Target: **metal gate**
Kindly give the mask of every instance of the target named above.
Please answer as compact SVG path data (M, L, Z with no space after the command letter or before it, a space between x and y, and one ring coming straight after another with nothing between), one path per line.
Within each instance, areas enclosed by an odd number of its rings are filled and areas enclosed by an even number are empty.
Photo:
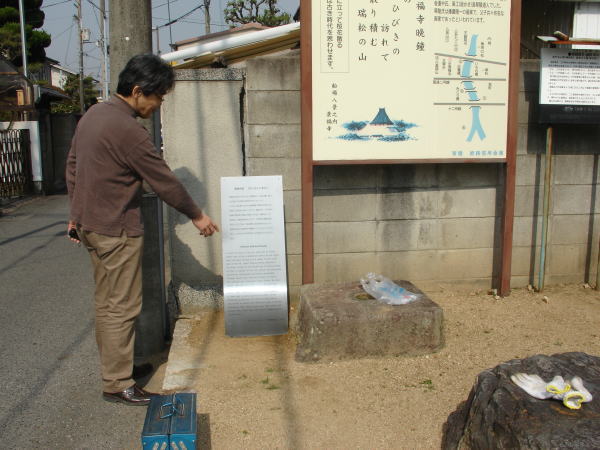
M31 172L30 149L29 130L0 130L0 198L8 198L21 196L30 192L32 181Z

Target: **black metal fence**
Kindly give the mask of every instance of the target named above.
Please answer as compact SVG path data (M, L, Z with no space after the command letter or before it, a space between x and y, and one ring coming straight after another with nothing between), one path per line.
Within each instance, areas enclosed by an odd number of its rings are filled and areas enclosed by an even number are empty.
M32 181L31 170L30 149L29 130L0 130L0 198L8 198L21 196L30 192Z

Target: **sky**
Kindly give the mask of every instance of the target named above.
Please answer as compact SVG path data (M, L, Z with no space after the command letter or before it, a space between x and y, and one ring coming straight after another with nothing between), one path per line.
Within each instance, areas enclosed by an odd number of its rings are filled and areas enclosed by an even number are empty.
M43 29L52 36L52 45L46 49L47 56L58 61L60 65L76 72L79 72L79 47L75 17L77 13L76 2L72 0L44 0L42 6L45 16ZM163 54L171 51L169 43L203 35L205 30L203 9L197 9L170 26L162 26L172 20L180 18L199 6L202 0L152 0L152 20L153 28L158 27L160 49ZM100 80L102 52L97 43L100 37L98 0L82 0L83 27L90 30L90 43L84 43L84 73ZM228 28L223 19L223 11L228 0L211 0L211 32L222 31ZM293 16L299 4L299 0L278 0L278 7ZM153 47L156 52L156 31L153 31ZM141 0L129 0L133 6ZM107 9L110 8L110 0L106 0Z

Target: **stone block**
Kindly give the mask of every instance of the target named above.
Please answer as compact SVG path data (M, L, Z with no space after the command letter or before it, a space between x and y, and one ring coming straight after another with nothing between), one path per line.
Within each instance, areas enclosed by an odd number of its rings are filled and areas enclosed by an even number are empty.
M246 74L247 72L246 86L248 91L257 90L300 90L300 58L296 55L289 57L268 57L250 58L246 60Z
M285 224L285 228L286 248L287 254L302 254L302 244L301 223L293 223L289 222Z
M359 221L365 221L374 220L376 216L377 204L377 194L375 188L371 189L326 190L316 190L313 197L314 211L314 222Z
M593 185L554 185L552 195L552 204L551 209L553 214L588 214L598 212L600 207L600 195L596 195L592 206L593 189Z
M521 125L521 124L536 123L538 119L539 115L539 96L537 92L524 91L526 92L520 92L518 98L518 124Z
M436 189L413 189L405 189L399 190L385 189L380 195L380 199L378 206L377 219L382 220L415 219L426 219L440 217L439 205L440 191Z
M596 155L587 155L578 154L574 155L555 155L553 163L554 181L555 184L564 184L571 185L576 184L580 185L583 184L590 185L598 183L598 164L595 164Z
M471 187L477 188L503 185L502 170L501 165L496 163L490 164L479 163L475 164L438 164L438 174L439 186L442 188L459 188L463 189Z
M299 91L249 91L247 94L247 124L300 124L300 95Z
M518 124L517 154L545 154L546 138L546 127L535 123L531 123L527 124Z
M552 233L550 237L552 244L588 244L591 238L590 233L595 230L598 234L597 224L600 219L600 215L591 216L589 215L558 215L551 218L552 223L551 228Z
M181 316L194 317L200 315L207 311L223 310L224 303L222 287L222 283L218 284L195 287L190 286L185 283L181 282L171 286L172 292L176 298L180 309Z
M535 244L538 245L541 239L542 223L542 216L521 216L514 218L513 229L513 246L530 246Z
M341 166L318 166L314 167L314 189L345 189L372 188L377 186L381 175L381 166L375 165L345 165Z
M554 127L554 149L553 151L555 155L597 155L597 147L596 143L600 140L600 129L596 126L583 126L575 127L566 124L564 125L558 125Z
M515 195L515 209L514 213L515 217L541 215L543 211L543 186L516 186Z
M283 192L284 196L284 207L285 219L286 223L293 222L301 222L302 215L301 212L301 190L287 190Z
M248 125L248 131L246 151L247 157L301 158L300 124L266 124L264 125Z
M439 217L495 217L497 209L498 194L499 192L496 187L481 187L483 188L461 189L453 189L440 191L439 206Z
M529 154L527 155L518 155L516 162L516 186L531 185L538 185L543 182L544 178L545 165L545 161L542 155Z
M394 165L383 165L381 168L382 179L381 180L381 186L391 189L400 188L430 188L439 186L438 164L396 164ZM455 169L457 165L452 165Z
M305 285L301 290L298 330L299 342L296 353L296 360L306 362L341 360L364 358L423 355L435 352L442 348L444 343L443 326L443 310L410 282L398 281L397 283L411 291L422 295L420 299L406 305L390 306L368 297L357 281L340 284Z
M369 272L378 272L378 260L375 252L363 253L348 253L326 254L314 254L314 280L316 283L337 282L342 282L356 280L363 276Z
M363 222L318 222L314 224L314 253L345 253L368 252L375 251L375 238L377 225L375 221Z
M300 286L302 283L302 255L291 255L287 254L287 268L288 286Z
M434 249L439 247L441 228L436 220L395 220L380 222L377 228L377 235L376 239L377 251L385 251L383 252L396 251Z
M392 279L403 279L410 278L411 280L420 281L446 279L438 258L438 250L422 250L420 251L407 251L385 252L378 253L378 272ZM445 278L441 278L443 273Z
M581 244L571 244L569 245L551 245L547 257L546 273L554 276L574 274L584 274L588 257L591 264L591 255L588 255L588 246Z
M282 175L283 179L283 190L299 190L301 185L301 159L273 158L249 158L247 162L247 176L254 176Z
M495 244L495 238L500 234L500 220L493 217L482 217L480 218L460 218L446 219L435 221L438 225L440 230L440 240L438 248L447 249L463 249L486 248L493 248Z
M537 280L539 268L538 264L539 260L539 254L540 246L533 248L533 247L528 246L526 247L513 247L511 262L511 273L512 277L525 277L528 281L525 285L529 284L529 280L530 278Z
M495 255L493 248L483 248L479 249L442 250L437 252L438 256L437 263L440 267L440 271L443 275L443 279L453 280L476 278L491 278L493 275L493 264Z

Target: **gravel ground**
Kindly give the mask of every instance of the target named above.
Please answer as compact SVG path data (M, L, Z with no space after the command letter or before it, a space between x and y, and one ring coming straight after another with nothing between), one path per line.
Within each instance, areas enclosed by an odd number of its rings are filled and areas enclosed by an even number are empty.
M579 351L600 355L600 293L581 285L548 287L543 294L521 289L514 290L509 298L497 299L487 293L442 289L426 293L444 309L446 346L438 353L417 357L400 357L311 364L299 363L294 360L295 341L292 336L231 339L224 335L222 313L208 315L194 327L187 339L199 349L202 369L194 384L198 394L200 420L199 448L228 449L432 449L440 448L442 427L448 416L468 395L477 374L504 361L533 355Z

